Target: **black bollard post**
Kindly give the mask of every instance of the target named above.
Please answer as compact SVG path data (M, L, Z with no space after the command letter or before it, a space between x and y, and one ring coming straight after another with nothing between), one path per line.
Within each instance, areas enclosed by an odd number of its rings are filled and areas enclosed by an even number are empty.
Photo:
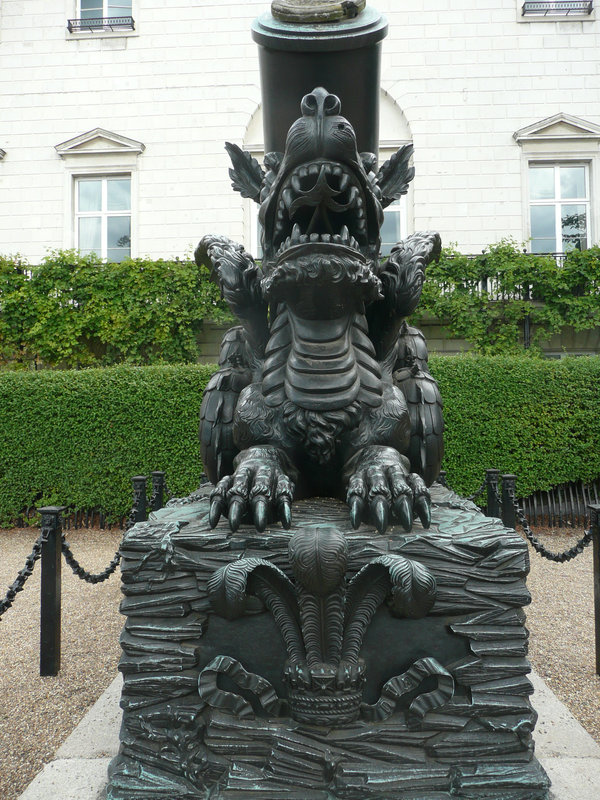
M146 476L135 476L132 478L133 490L133 498L134 520L135 523L147 520L147 497L146 490L147 480Z
M600 505L589 505L590 513L590 528L592 533L593 561L594 601L595 643L595 652L596 674L600 676Z
M62 514L66 506L49 506L39 509L42 516L41 526L46 538L42 545L41 562L40 634L40 676L56 676L60 670L61 648L61 600Z
M516 513L513 500L516 495L516 475L507 474L502 476L502 520L505 526L509 528L516 528Z
M485 480L487 488L487 507L486 512L487 516L500 518L501 514L500 505L498 497L499 485L499 479L500 471L496 469L487 469L485 475Z
M161 509L164 505L165 472L161 471L154 471L151 473L152 479L152 493L151 510L154 511Z

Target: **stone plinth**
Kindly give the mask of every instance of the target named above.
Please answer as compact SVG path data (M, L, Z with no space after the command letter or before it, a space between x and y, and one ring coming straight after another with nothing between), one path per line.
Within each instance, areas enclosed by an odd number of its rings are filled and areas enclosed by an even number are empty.
M120 752L111 765L108 800L168 798L342 800L448 800L458 798L501 800L543 800L548 797L548 778L534 757L532 736L536 715L528 699L533 690L528 678L527 637L522 609L530 600L525 581L529 566L526 543L515 533L442 487L434 486L432 527L426 532L416 523L412 534L394 527L381 537L370 526L350 531L346 505L330 499L296 503L292 531L275 526L261 535L248 526L231 535L224 523L209 531L207 497L201 492L165 509L129 530L122 547L125 627L122 635L123 721ZM366 670L360 718L339 727L313 725L291 719L284 673L286 650L275 620L255 597L242 617L229 622L213 613L206 584L217 569L242 558L267 559L292 578L287 546L295 530L317 524L338 526L348 538L348 579L372 559L391 553L426 565L437 581L435 605L425 619L396 619L383 605L375 614L360 651Z

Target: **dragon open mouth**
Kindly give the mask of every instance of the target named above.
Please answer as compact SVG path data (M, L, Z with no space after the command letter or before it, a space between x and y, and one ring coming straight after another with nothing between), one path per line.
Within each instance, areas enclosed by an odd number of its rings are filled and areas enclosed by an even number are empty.
M356 177L347 167L332 161L319 160L295 168L286 178L279 191L273 231L273 251L277 258L291 247L309 242L342 245L360 251L368 245L367 216L364 192Z

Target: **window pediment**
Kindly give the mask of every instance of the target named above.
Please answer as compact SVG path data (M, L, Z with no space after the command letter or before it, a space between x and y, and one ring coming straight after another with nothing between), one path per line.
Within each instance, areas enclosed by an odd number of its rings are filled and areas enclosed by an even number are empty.
M563 141L600 140L600 126L577 117L562 113L560 113L520 129L513 134L513 138L520 144L531 142L552 142Z
M57 145L55 149L62 158L81 156L104 155L117 155L132 154L137 156L145 150L145 145L140 142L110 131L100 128L96 128Z

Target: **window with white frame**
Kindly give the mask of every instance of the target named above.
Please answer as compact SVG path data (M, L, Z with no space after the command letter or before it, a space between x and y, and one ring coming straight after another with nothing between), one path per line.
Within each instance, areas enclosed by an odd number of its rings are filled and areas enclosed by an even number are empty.
M131 256L131 174L119 175L79 177L75 179L75 199L74 220L76 248L83 254L95 253L102 258L110 262L119 262Z
M584 163L529 163L529 207L531 251L535 253L567 252L574 249L583 250L590 246L590 198L588 165Z
M68 20L68 28L70 33L97 31L108 31L115 32L134 29L134 21L132 15L132 0L78 0L76 11L78 18Z
M79 0L80 12L80 17L83 19L108 18L124 16L131 16L132 10L132 0Z

